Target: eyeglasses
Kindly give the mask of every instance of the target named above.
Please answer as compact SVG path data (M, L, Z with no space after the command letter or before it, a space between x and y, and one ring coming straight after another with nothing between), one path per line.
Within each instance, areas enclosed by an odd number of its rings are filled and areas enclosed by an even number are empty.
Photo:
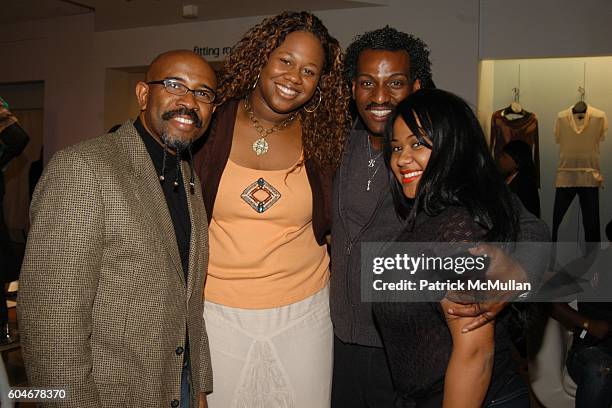
M168 93L179 96L183 96L190 92L194 95L195 99L201 102L209 104L213 103L216 97L215 93L208 89L191 89L181 83L174 80L168 79L146 82L148 84L159 84L164 86L164 88Z

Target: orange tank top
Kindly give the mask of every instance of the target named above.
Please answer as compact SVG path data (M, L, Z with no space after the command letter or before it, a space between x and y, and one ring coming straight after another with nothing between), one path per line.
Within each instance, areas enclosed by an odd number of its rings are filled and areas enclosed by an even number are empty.
M320 246L316 241L312 226L312 193L304 165L282 170L257 170L244 167L228 160L220 181L209 229L209 266L205 289L205 300L232 307L250 309L272 308L294 303L316 293L327 284L329 277L329 256L325 246Z

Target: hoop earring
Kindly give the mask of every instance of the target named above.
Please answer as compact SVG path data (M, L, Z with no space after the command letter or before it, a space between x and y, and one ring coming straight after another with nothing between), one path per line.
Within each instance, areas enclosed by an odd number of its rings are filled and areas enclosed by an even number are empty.
M316 91L318 91L319 97L318 101L315 107L311 109L309 109L305 106L304 105L304 110L308 113L312 113L316 111L318 108L322 100L322 97L321 92L319 86L317 86Z
M257 76L255 81L251 88L253 90L255 89L258 83L258 82L260 75L261 71L260 71Z

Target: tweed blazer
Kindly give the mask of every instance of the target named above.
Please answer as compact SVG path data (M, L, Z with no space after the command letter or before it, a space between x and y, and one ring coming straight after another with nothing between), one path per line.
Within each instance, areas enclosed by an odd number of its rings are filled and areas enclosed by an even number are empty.
M207 219L198 182L194 194L189 194L188 177L183 177L191 222L191 232L188 281L184 276L172 221L156 171L144 144L132 123L128 121L116 131L65 149L55 154L45 170L34 194L31 209L32 224L20 279L18 316L25 367L31 386L61 388L67 391L67 401L49 405L65 407L175 407L179 402L183 355L188 331L192 381L192 402L199 392L212 392L212 377L207 334L202 316L203 306L202 292L208 261ZM187 166L183 163L182 173L189 175Z

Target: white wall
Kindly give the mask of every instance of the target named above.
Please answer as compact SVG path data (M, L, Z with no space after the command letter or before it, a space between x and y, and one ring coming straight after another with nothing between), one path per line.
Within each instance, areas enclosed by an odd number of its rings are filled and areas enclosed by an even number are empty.
M481 61L479 68L479 80L477 112L477 116L489 142L490 135L491 115L495 111L493 94L494 88L494 83L495 61Z
M518 84L518 69L520 64L520 101L524 109L536 113L539 125L541 187L540 193L543 219L552 227L552 214L554 202L555 188L554 184L559 155L559 146L554 142L553 128L558 112L571 106L579 100L578 86L585 86L586 90L585 102L607 113L608 119L612 120L612 57L591 57L589 58L560 58L487 61L483 68L489 71L487 76L483 76L482 89L488 89L486 95L490 97L491 110L482 114L490 116L494 110L503 108L511 103L513 97L512 88ZM605 179L605 188L600 190L600 221L603 228L612 218L612 160L612 140L609 131L608 138L600 145L601 159L601 172ZM559 241L581 240L583 234L577 197L566 215L559 231ZM605 234L602 227L602 241L606 241ZM586 82L584 83L586 65Z
M567 57L612 55L612 0L514 0L510 1L494 0L480 0L480 59Z
M487 128L491 110L509 104L516 81L516 61L502 61L483 65L481 88L478 83L479 59L501 59L535 57L612 55L612 0L515 0L511 2L487 0L431 0L427 2L389 0L385 6L315 12L345 48L356 35L387 24L420 37L430 45L435 80L438 86L456 92L473 105L480 99L479 114ZM106 130L105 118L119 118L119 112L104 115L117 89L108 86L107 69L145 66L155 55L168 49L202 47L222 48L233 45L249 27L261 21L262 16L254 17L100 32L94 32L94 15L90 14L63 18L0 26L0 84L44 80L44 137L46 157L63 147L97 135ZM579 60L562 65L545 60L522 62L521 101L540 116L543 169L555 169L558 147L549 144L554 113L575 101L577 85L581 83L582 65ZM609 87L598 87L587 77L587 100L611 113ZM545 221L550 222L552 207L552 175L543 173L542 204ZM608 189L602 191L602 223L612 216ZM588 75L610 76L611 70L608 66L589 63ZM612 184L612 174L607 167L603 173ZM221 56L209 60L222 60Z
M13 110L18 109L43 109L44 105L44 82L29 82L25 83L0 85L0 96L9 103L9 109Z
M551 226L554 198L554 178L558 157L558 147L551 136L556 113L576 102L578 96L577 87L583 84L583 62L588 61L586 85L588 102L612 115L612 67L609 59L541 59L552 57L580 57L612 55L612 0L522 0L504 1L480 0L479 49L480 59L498 61L483 61L481 72L479 112L481 118L490 118L492 111L508 105L512 100L512 88L518 85L518 64L521 63L521 103L529 110L535 112L539 118L542 186L541 192L542 212L543 219ZM612 154L612 142L608 139L602 146L602 173L607 179L607 188L600 190L600 219L603 227L612 217L612 164L607 158ZM575 240L583 235L578 205L575 201L563 220L559 233L559 240Z
M100 107L103 100L104 71L99 71L94 48L93 14L50 20L39 20L35 22L0 26L0 82L45 81L44 106L44 139L46 156L62 147L79 141L101 131L102 111Z
M124 70L116 69L106 69L105 81L104 128L107 132L112 126L123 123L128 119L137 117L139 110L139 106L135 94L135 89L137 82L145 80L145 68L140 72L128 72Z
M0 83L39 80L45 80L45 153L47 157L60 148L104 132L105 81L106 69L147 65L154 56L168 49L181 48L191 49L195 46L221 47L233 45L249 27L261 21L262 17L256 17L101 32L94 32L94 15L83 15L73 17L22 24L0 26ZM433 0L416 4L400 0L389 0L387 6L316 12L344 47L358 34L387 24L420 37L428 43L432 51L431 59L434 65L434 78L438 86L452 90L468 99L472 104L476 103L478 68L478 0Z

